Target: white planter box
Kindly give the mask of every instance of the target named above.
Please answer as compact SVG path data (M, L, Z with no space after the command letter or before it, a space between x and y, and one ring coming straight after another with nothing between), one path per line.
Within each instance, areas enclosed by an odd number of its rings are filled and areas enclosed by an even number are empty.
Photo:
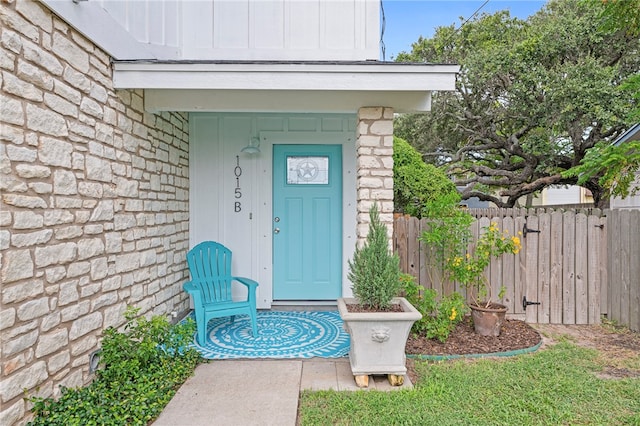
M356 298L341 298L337 301L340 315L344 323L345 330L350 334L350 350L349 355L352 373L356 376L375 374L406 375L405 345L411 328L414 322L423 317L405 298L394 298L392 303L400 304L405 312L378 312L356 313L348 312L347 305L359 303Z

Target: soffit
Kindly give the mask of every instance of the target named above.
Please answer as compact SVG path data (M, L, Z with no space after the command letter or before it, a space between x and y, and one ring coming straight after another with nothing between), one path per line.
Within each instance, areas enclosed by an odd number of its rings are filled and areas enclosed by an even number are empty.
M398 112L411 112L428 111L430 107L431 91L455 89L455 76L459 69L458 65L388 63L375 61L365 62L290 62L268 61L119 61L114 63L114 85L116 89L143 89L147 92L145 108L150 111L173 110L196 111L325 111L342 112L353 111L362 106L391 106Z

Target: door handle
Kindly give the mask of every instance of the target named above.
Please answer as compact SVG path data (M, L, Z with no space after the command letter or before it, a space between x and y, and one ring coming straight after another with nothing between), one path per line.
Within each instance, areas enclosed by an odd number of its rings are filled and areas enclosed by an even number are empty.
M274 234L278 234L280 231L280 229L276 227L274 230Z

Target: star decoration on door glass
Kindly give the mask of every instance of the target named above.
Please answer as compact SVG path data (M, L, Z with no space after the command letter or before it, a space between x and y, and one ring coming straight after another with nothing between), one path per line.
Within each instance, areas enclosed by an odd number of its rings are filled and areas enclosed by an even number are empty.
M328 171L329 161L328 157L323 157L317 156L311 157L303 157L291 156L287 158L287 184L328 184Z
M304 160L299 163L297 172L300 179L307 181L311 181L311 180L315 179L318 174L318 166L316 162L312 160Z

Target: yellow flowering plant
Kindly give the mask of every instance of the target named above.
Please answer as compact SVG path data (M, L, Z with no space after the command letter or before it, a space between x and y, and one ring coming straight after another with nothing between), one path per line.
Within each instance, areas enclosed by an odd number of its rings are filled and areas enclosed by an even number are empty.
M517 254L521 248L521 241L518 235L510 235L507 230L501 231L494 221L488 227L484 227L480 236L476 242L474 251L467 249L466 253L460 253L446 259L445 267L450 279L456 281L468 289L472 289L471 297L475 305L489 307L492 302L492 288L484 273L493 258L497 258L506 253ZM498 296L501 299L504 295L505 287L503 285Z
M401 274L401 280L405 298L422 314L422 318L414 323L411 331L417 335L424 335L430 339L436 339L441 342L445 342L450 334L458 323L461 322L468 310L463 297L459 293L455 292L449 295L439 297L436 290L428 288L424 288L416 282L415 278L408 274Z

